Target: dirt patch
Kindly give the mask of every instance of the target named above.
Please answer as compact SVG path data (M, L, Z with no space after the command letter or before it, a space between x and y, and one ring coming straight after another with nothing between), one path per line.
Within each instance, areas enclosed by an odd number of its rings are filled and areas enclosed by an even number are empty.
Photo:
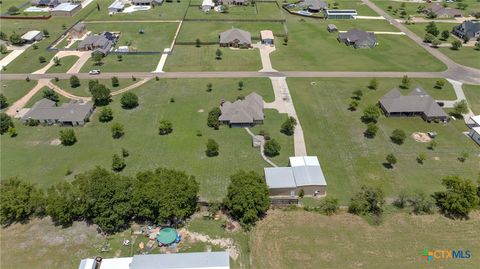
M211 244L219 246L222 248L226 249L226 250L229 254L229 255L233 260L237 260L237 259L239 255L239 251L237 247L235 245L233 239L229 238L219 238L213 239L206 235L200 233L192 232L189 231L184 228L179 231L182 237L191 242L197 242L197 241Z
M205 112L204 111L204 109L200 109L196 112L201 113Z
M57 146L61 144L61 143L60 139L52 139L54 140L50 141L50 145L55 146Z
M412 134L412 138L416 141L418 142L425 143L430 142L432 140L428 135L428 134L420 132L416 132Z
M437 161L441 159L437 156L435 156L434 159L435 160Z

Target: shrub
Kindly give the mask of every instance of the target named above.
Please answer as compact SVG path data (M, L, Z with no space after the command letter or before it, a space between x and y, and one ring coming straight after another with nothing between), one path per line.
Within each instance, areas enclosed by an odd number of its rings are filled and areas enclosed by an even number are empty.
M118 139L122 137L124 134L124 128L122 124L118 123L113 123L111 127L112 136L114 139Z
M451 46L452 50L459 50L462 46L462 42L458 40L455 40L451 43L452 47Z
M394 166L397 162L397 161L396 157L392 154L388 154L386 157L387 164L392 168L394 167Z
M404 75L401 81L400 88L404 89L408 89L410 86L410 78L406 75Z
M118 172L122 171L125 167L126 166L124 158L119 156L116 154L114 154L112 158L112 170Z
M370 123L371 122L376 123L381 114L380 108L376 105L370 105L366 107L363 112L363 116L361 117L362 121L366 123Z
M99 121L102 122L108 122L112 120L113 118L113 112L111 108L109 107L103 107L101 111L100 112L99 117Z
M367 128L364 133L364 136L368 138L373 138L375 137L378 130L378 126L375 123L371 122L367 124Z
M371 80L370 81L368 88L374 90L376 90L378 87L378 80L375 78L374 78Z
M391 141L396 144L400 145L403 144L406 138L406 134L403 130L399 129L395 129L390 137Z
M295 126L297 125L297 122L295 118L290 116L286 120L281 126L281 130L280 131L284 134L289 136L293 135L295 130Z
M213 128L217 130L219 129L219 116L221 115L221 111L219 107L214 107L208 114L207 122L207 126Z
M325 213L327 215L332 215L336 213L338 211L339 207L339 203L337 198L330 196L326 196L320 203L320 208L324 214Z
M137 95L132 92L127 92L122 95L121 100L122 107L126 109L130 109L134 108L138 106L138 99Z
M121 84L119 84L119 79L115 76L111 78L111 81L112 87L117 87Z
M167 120L161 120L159 126L159 134L162 135L166 135L170 134L173 130L173 126L171 122Z
M8 102L4 94L2 93L0 93L0 109L3 109L7 107L8 106Z
M52 101L56 103L58 103L60 99L59 98L58 94L52 89L48 88L48 89L43 90L43 98L45 98Z
M267 141L266 142L264 145L264 154L267 156L272 157L276 156L280 154L281 147L279 143L274 139L271 139Z
M65 146L70 146L76 143L77 141L75 133L73 129L68 129L64 130L61 130L60 133L60 138L61 144L63 144Z
M348 209L348 212L353 214L360 215L374 215L379 217L383 211L383 205L385 204L384 195L383 191L380 188L367 186L364 185L359 192L355 194L355 196L351 198Z
M219 147L218 143L214 140L209 138L206 144L206 150L205 152L208 157L218 156L219 152Z
M451 176L443 179L442 184L447 189L444 191L435 192L433 196L437 205L446 216L454 218L468 218L469 213L478 206L479 200L476 188L470 179L462 179L457 176Z
M14 124L10 116L9 116L5 113L2 112L0 115L0 134L2 134L2 135L7 132L10 127L14 127Z

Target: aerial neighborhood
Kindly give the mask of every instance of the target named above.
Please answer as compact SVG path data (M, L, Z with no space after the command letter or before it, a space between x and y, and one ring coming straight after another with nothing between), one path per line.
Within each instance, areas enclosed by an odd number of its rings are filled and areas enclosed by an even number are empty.
M480 2L476 0L286 0L3 0L0 7L0 268L130 269L369 268L478 268L480 228Z

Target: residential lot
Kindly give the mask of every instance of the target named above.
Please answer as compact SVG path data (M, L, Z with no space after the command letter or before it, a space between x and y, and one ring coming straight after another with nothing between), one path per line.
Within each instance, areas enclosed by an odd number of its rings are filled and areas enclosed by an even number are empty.
M1 86L0 91L6 98L9 105L13 104L16 101L22 97L27 93L36 85L36 81L25 82L27 81L12 81L2 80L1 82Z
M192 1L191 5L188 9L185 19L191 19L232 20L239 19L244 20L249 19L256 20L280 20L285 18L281 11L278 5L274 2L256 2L255 5L241 6L230 6L227 13L221 13L213 11L205 12L201 10L199 5L201 5L203 1Z
M421 118L392 118L380 117L378 125L379 131L374 139L365 138L363 134L367 126L360 120L364 106L375 104L386 93L400 84L400 79L379 79L379 89L374 91L367 89L369 79L287 79L296 109L302 125L309 155L318 155L329 186L328 194L339 198L342 203L346 203L362 184L379 185L385 190L388 197L392 197L402 190L422 190L430 193L441 188L441 179L447 175L458 175L473 178L478 177L478 146L462 133L467 128L460 119L457 124L440 124L424 122ZM455 99L450 86L442 90L433 89L435 80L412 80L411 89L419 84L435 99ZM414 132L429 132L434 131L438 133L436 140L438 146L434 151L427 149L427 143L416 142L411 136ZM352 92L358 89L363 90L364 96L357 111L353 112L347 109L351 100ZM407 137L403 145L397 145L391 142L389 137L396 128L406 131ZM398 162L394 169L386 169L383 165L386 155L392 153L397 157ZM417 163L416 158L423 151L429 156L423 165ZM467 152L472 157L462 164L457 159L462 152ZM404 95L411 90L402 90Z
M92 95L91 94L88 88L88 80L80 80L80 84L82 84L78 87L72 88L69 80L61 80L57 81L53 81L53 83L60 87L62 89L74 95L84 97L89 97ZM136 82L131 79L119 79L119 85L115 87L111 84L111 79L101 79L100 78L99 83L106 85L112 92L114 92L121 89L133 84Z
M320 264L325 268L370 268L374 269L393 268L422 268L426 267L445 268L465 268L474 269L480 261L480 257L472 255L471 259L441 260L426 261L422 256L424 248L433 249L457 249L470 250L474 253L480 251L477 239L480 235L480 216L477 212L472 214L471 219L467 221L454 221L439 215L416 216L403 213L389 214L380 226L372 226L368 224L360 217L344 213L330 217L314 213L300 211L286 212L277 210L269 212L269 216L258 224L252 235L250 249L254 268L317 268Z
M402 3L404 3L404 8L407 13L407 16L404 16L403 19L406 19L408 15L417 17L426 17L425 13L419 12L419 7L425 7L428 3L419 3L411 2L413 3L403 2L397 1L379 0L372 0L377 6L388 12L388 14L395 18L401 18L401 8ZM475 12L478 12L480 9L480 2L473 0L464 0L460 2L467 4L466 10L461 10L465 17ZM446 5L446 7L457 8L457 2L447 3L443 1L441 5ZM389 10L389 6L393 7ZM394 11L397 10L397 12Z
M342 71L435 71L445 70L445 66L432 56L428 54L419 46L405 36L393 35L377 35L378 45L372 49L355 49L337 41L338 33L330 33L325 29L328 23L338 23L340 29L345 29L341 22L330 20L322 21L309 19L305 20L290 18L288 22L289 34L289 41L287 46L279 45L276 51L270 55L274 69L280 70L319 70ZM369 21L360 23L358 28L371 31L384 31L392 27L384 21Z
M80 71L81 72L89 72L90 70L99 69L103 72L119 72L138 71L142 71L147 72L155 70L156 67L160 59L161 55L159 52L158 54L122 55L122 59L121 62L116 54L110 54L102 59L102 63L99 65L91 58L84 64Z
M470 107L471 109L476 115L480 114L480 85L464 85L463 88Z
M117 13L112 15L108 15L108 6L113 3L113 0L109 1L98 1L100 7L100 11L91 14L87 19L89 21L138 21L161 20L179 20L183 18L188 7L189 3L188 1L179 1L165 2L161 5L145 11L138 11L130 13Z
M54 65L47 70L47 73L66 73L75 63L79 58L78 56L68 56L60 58L60 64L58 65Z
M179 79L151 81L134 91L139 97L140 106L133 110L125 110L120 107L119 96L115 96L110 106L114 112L114 121L123 124L125 129L125 136L118 140L112 138L110 130L111 123L99 123L98 118L98 109L86 126L75 129L78 141L74 146L68 147L50 145L51 141L58 138L60 132L64 127L53 126L26 127L16 120L16 126L19 134L15 139L2 139L1 166L10 168L1 172L4 177L17 176L22 179L35 182L45 187L65 179L71 179L73 175L100 165L110 169L112 155L124 148L130 152L130 156L126 159L127 166L123 173L130 174L158 167L167 167L183 170L190 174L195 175L201 186L200 196L210 200L220 199L224 196L230 175L237 169L254 170L261 173L265 164L261 158L258 149L252 148L250 137L244 129L223 127L219 130L208 128L206 124L208 111L219 105L221 100L235 100L238 95L245 95L253 91L263 95L266 101L273 101L273 93L269 79L243 79L245 85L243 91L238 91L238 80L228 79L203 79L199 80ZM292 138L284 139L280 131L280 124L287 116L268 111L265 125L261 127L273 137L278 139L282 146L281 155L272 159L280 165L286 165L289 156L293 155L293 145ZM216 139L220 147L220 153L218 157L209 158L205 156L205 144L208 138ZM173 133L167 136L158 135L158 122L163 119L169 119L173 124ZM206 86L209 82L213 84L213 92L205 92ZM72 175L65 176L68 170L74 171ZM197 130L201 132L203 136L197 136ZM39 156L49 156L49 158L39 158ZM170 102L170 98L174 98L174 103Z
M480 50L477 50L472 47L463 47L458 50L454 50L450 48L439 48L442 53L443 53L456 62L463 65L468 66L479 69L480 67L480 61L478 60L480 57Z

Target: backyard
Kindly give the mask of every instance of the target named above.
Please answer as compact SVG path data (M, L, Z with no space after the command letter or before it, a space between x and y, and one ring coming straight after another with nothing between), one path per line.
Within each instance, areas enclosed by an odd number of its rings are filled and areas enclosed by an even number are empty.
M113 1L97 1L100 6L100 11L95 12L88 16L87 21L136 21L159 20L179 20L183 18L189 5L189 1L179 1L165 2L161 5L155 7L145 11L138 11L130 13L116 13L112 15L108 15L108 6L112 4Z
M363 136L366 126L360 119L363 108L370 104L375 104L386 93L400 84L400 79L379 79L379 90L366 89L370 79L288 79L289 86L296 109L302 125L309 154L318 156L329 185L327 193L340 199L343 204L364 184L380 185L385 191L388 197L392 197L402 190L422 190L430 193L441 188L441 178L450 175L458 175L476 179L478 175L478 146L461 132L467 131L466 125L459 120L445 124L428 123L419 118L388 118L381 116L378 125L379 129L375 138L369 139ZM435 79L413 79L409 90L402 90L402 94L407 94L417 85L422 86L435 99L455 99L451 86L439 90L433 88ZM434 150L427 149L427 143L416 142L411 136L414 132L430 132L433 131L439 133L435 140L438 145ZM365 93L357 111L349 111L348 106L351 100L352 91L360 89ZM391 142L389 137L393 130L398 128L404 130L408 136L403 145L397 145ZM398 161L394 169L386 169L383 165L386 155L392 152ZM423 165L417 162L416 157L423 152L427 154L427 159ZM471 157L464 162L456 160L462 152L467 152Z
M93 69L99 69L103 72L117 72L140 71L149 72L155 70L156 67L160 59L161 55L160 53L156 54L139 54L141 55L123 54L121 60L114 54L110 54L103 58L99 66L91 57L82 67L80 71L81 73L88 72Z
M256 20L254 19L263 20L279 20L284 19L284 15L278 5L274 2L256 2L255 5L241 6L230 6L227 12L223 13L220 13L212 10L208 12L202 11L199 6L193 6L194 4L201 5L202 1L196 1L195 3L191 3L191 5L188 9L185 19L199 19L222 20L249 19Z
M470 107L471 109L475 115L479 115L480 113L480 85L467 85L463 84L463 89Z

